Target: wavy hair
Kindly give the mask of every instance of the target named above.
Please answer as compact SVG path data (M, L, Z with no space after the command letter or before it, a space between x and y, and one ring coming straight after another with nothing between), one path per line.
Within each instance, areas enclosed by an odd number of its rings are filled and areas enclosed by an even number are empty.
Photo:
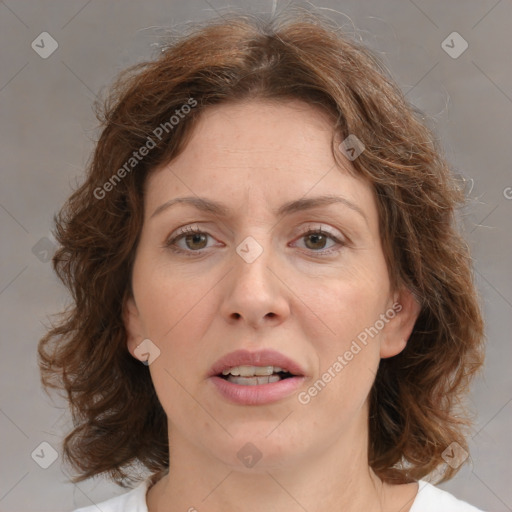
M138 464L155 475L169 469L167 418L153 387L149 371L129 354L126 344L127 336L122 318L123 305L130 292L131 271L143 219L144 185L151 170L174 159L184 148L201 113L211 105L256 98L276 102L297 98L322 110L333 120L333 156L341 162L334 135L343 139L354 133L366 149L353 163L354 172L372 184L378 208L381 240L393 288L408 286L422 307L406 348L397 356L382 360L369 398L369 464L382 480L397 483L417 480L437 470L445 481L458 471L443 462L442 452L454 441L467 450L466 435L470 423L462 401L471 379L483 362L483 322L474 283L469 249L457 227L456 211L464 202L464 193L452 176L436 138L421 112L411 106L375 55L332 21L305 8L293 8L268 18L247 14L230 14L216 20L189 24L152 59L121 72L101 103L96 104L101 131L83 183L74 191L55 218L55 236L60 245L53 258L54 269L71 294L72 302L39 342L38 351L43 386L65 391L75 426L62 442L65 459L79 472L71 481L78 482L103 473L123 487L136 480L133 467ZM197 104L171 128L170 118L192 100ZM150 138L154 145L142 159L129 160ZM165 126L159 137L154 129Z

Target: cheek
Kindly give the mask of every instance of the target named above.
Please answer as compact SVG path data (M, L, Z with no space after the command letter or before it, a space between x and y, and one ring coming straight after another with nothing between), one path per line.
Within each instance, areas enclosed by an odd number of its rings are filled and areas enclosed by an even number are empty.
M318 315L310 326L309 335L316 353L318 365L317 374L311 385L318 379L322 381L315 386L322 391L318 395L318 405L322 402L349 410L361 407L365 401L370 390L380 361L380 346L381 326L380 315L385 312L386 280L379 281L375 277L371 278L348 280L326 287L315 296L310 296L311 303L315 305ZM318 324L322 325L322 336L313 336Z
M214 287L218 279L207 275L198 276L197 272L193 277L150 258L140 258L134 270L133 282L142 324L143 334L157 345L160 351L159 357L151 364L150 369L154 385L161 402L169 415L178 408L184 408L192 415L190 397L183 388L192 391L200 380L198 376L205 372L204 347L201 341L207 334L218 306L211 298L216 296Z
M204 299L215 282L206 275L200 277L196 276L190 276L156 260L141 257L134 269L133 282L134 290L144 330L146 336L167 345L168 341L176 338L176 334L188 330L192 329L200 323L196 320L204 314L203 310L207 303ZM190 339L192 331L187 335Z
M381 314L385 312L388 289L387 280L369 272L361 272L359 276L352 275L348 278L329 282L324 286L316 289L315 293L309 292L307 303L312 305L312 311L317 312L317 316L309 316L314 319L311 325L318 324L323 327L324 336L316 338L319 343L323 341L324 347L341 350L349 346L351 341L357 337L360 333L373 326L378 321Z

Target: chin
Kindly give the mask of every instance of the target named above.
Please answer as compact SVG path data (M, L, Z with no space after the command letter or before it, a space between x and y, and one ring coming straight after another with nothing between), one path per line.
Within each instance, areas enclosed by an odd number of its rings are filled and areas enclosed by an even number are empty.
M224 443L212 443L217 446L223 445L221 451L215 454L220 461L237 471L251 473L261 473L268 470L284 468L295 465L303 454L296 449L300 446L304 447L303 442L295 442L290 433L283 430L278 436L272 431L276 426L277 422L272 422L272 425L263 429L259 426L252 428L245 423L245 427L241 427L236 436L232 430L228 429L233 436Z

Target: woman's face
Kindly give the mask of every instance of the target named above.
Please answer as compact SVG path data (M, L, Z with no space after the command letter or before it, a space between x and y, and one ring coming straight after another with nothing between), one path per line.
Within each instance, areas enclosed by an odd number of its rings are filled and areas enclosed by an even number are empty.
M390 357L403 350L419 310L407 290L392 291L379 236L377 209L371 186L336 165L331 152L331 125L323 114L306 104L296 101L279 104L253 101L212 107L204 112L186 149L169 164L154 171L148 178L145 200L145 217L133 271L133 299L127 301L125 319L130 353L141 360L150 356L150 371L158 397L168 417L172 456L183 449L207 460L235 467L252 471L310 460L327 448L361 452L366 449L368 408L367 400L381 357ZM272 372L273 377L248 377L231 375ZM228 354L242 349L242 357L217 362ZM288 369L295 377L281 378L279 368ZM269 352L264 359L260 351L277 351L286 361ZM191 201L168 202L187 196ZM319 201L327 195L337 201ZM208 201L221 208L209 208Z

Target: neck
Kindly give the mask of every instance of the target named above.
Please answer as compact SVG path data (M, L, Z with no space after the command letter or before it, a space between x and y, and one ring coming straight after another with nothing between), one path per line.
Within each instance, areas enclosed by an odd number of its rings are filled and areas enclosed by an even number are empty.
M203 511L233 511L242 509L247 512L265 511L272 512L292 511L303 512L318 512L328 510L379 512L384 510L388 486L383 485L367 464L367 437L356 431L362 425L354 425L353 435L344 436L333 445L324 447L314 453L306 453L302 459L295 458L292 463L281 462L277 465L256 464L252 469L229 466L213 457L201 447L194 446L176 432L170 431L171 448L170 471L147 493L148 512Z

